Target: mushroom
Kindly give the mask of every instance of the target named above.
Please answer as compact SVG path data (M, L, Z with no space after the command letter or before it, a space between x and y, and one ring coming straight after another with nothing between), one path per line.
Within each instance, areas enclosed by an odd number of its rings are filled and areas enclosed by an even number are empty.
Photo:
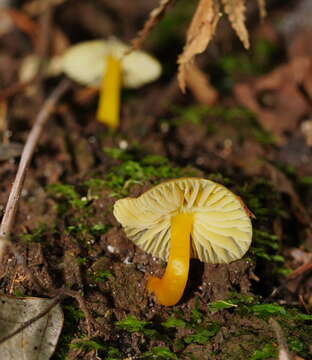
M168 181L157 185L136 198L126 198L116 201L114 205L114 216L122 225L127 236L141 249L158 258L168 261L164 275L161 279L152 276L148 279L147 288L150 293L154 293L161 304L168 306L175 305L182 297L188 277L190 257L197 258L204 262L215 264L222 263L229 263L243 257L250 245L252 236L251 214L240 198L225 187L210 180L198 178L181 178Z
M155 80L161 75L161 65L157 60L145 52L137 50L127 54L131 47L114 38L107 40L96 40L79 43L69 48L65 53L63 57L63 70L67 76L81 84L89 86L101 87L99 103L97 114L97 119L102 122L113 128L117 127L119 123L120 91L120 86L122 85L127 88L138 88L145 84Z

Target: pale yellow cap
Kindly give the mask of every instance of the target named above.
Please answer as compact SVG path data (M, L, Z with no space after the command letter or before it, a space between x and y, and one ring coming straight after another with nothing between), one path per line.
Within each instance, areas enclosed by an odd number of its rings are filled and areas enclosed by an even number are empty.
M105 56L111 55L121 60L122 68L122 80L123 86L130 88L137 88L145 84L158 79L161 74L161 66L158 60L143 51L137 50L125 55L131 47L114 38L107 40L94 40L79 43L69 48L65 53L63 57L63 71L67 76L83 85L94 86L99 86L105 70Z
M247 251L250 245L252 237L252 225L248 212L239 197L222 185L206 179L196 178L181 178L162 183L152 188L137 198L125 198L116 201L114 207L114 215L123 227L128 237L140 248L156 257L167 260L169 253L171 217L183 212L194 214L194 221L191 236L192 257L197 258L204 262L211 263L229 263L242 257Z

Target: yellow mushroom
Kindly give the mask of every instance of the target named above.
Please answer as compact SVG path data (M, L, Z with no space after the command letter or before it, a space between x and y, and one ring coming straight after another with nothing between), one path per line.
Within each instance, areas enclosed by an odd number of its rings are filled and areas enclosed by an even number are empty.
M159 78L161 71L161 65L157 60L145 52L138 50L126 54L131 47L114 38L107 40L95 40L79 43L71 47L65 52L62 62L62 67L67 76L83 85L100 87L100 96L97 114L97 119L114 129L119 125L120 89L121 86L128 88L138 88Z
M207 179L195 178L182 178L165 182L155 186L137 198L126 198L116 201L114 208L114 216L122 225L127 235L138 247L151 254L168 262L164 276L160 279L156 277L149 277L147 285L148 291L155 294L160 303L167 306L175 305L182 297L188 277L190 257L197 258L204 262L215 264L220 263L229 263L241 258L249 248L252 237L252 226L248 210L239 197L223 186Z

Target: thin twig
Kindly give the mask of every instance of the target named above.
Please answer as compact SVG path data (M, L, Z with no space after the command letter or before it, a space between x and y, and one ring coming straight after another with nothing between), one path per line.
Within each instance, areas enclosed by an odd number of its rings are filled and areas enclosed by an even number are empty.
M47 308L42 311L34 317L31 319L25 322L18 328L14 331L1 339L0 340L0 345L7 341L16 335L21 332L26 328L38 320L43 317L51 311L61 300L61 295L57 295L47 307Z
M45 124L59 99L70 86L70 82L67 80L63 80L51 94L42 107L36 119L25 144L15 179L9 196L0 227L0 262L3 255L5 247L10 243L10 236L18 204L27 170L29 166L33 154ZM19 258L16 259L19 263Z
M307 272L311 270L312 268L312 262L310 262L302 265L290 273L287 278L290 280L295 278L302 274Z

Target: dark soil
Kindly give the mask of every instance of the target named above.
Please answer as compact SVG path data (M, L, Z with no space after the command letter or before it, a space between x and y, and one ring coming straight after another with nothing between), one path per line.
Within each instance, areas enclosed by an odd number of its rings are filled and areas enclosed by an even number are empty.
M312 359L312 329L311 325L312 295L311 267L294 277L288 277L290 272L312 261L311 201L312 197L312 82L311 20L306 20L307 1L268 1L268 18L261 24L252 6L249 11L252 46L250 52L244 52L226 23L220 25L216 38L199 62L218 94L218 100L214 105L198 104L194 90L182 95L175 81L176 59L182 48L186 29L194 9L185 0L179 0L146 41L146 48L156 55L163 64L164 74L160 80L141 89L123 91L121 126L115 133L95 120L97 94L86 94L84 87L75 84L57 107L45 129L27 175L13 231L13 239L32 272L46 289L65 287L81 294L91 315L91 334L87 335L88 321L76 301L70 297L62 303L65 319L63 331L53 359L193 359L204 360L277 359L280 343L269 321L271 316L278 321L294 359ZM254 235L252 247L244 258L228 265L209 265L192 259L189 282L182 300L174 307L160 306L144 287L149 274L161 276L166 264L141 251L128 239L111 212L114 202L123 196L138 196L153 185L164 180L183 176L201 176L223 184L240 196L256 217L253 221ZM25 56L40 52L39 35L51 45L43 56L53 56L70 44L85 40L115 35L127 42L133 37L157 1L67 0L56 6L47 32L36 35L16 23L0 37L0 105L7 104L7 123L1 115L0 128L3 141L0 145L0 205L4 209L19 161L20 152L42 102L62 77L42 79L18 90L11 89L19 83L18 71ZM0 268L0 293L22 296L42 296L17 263L13 255L9 253ZM26 15L36 29L40 29L45 15L31 12L27 6L38 1L15 1L14 11Z

